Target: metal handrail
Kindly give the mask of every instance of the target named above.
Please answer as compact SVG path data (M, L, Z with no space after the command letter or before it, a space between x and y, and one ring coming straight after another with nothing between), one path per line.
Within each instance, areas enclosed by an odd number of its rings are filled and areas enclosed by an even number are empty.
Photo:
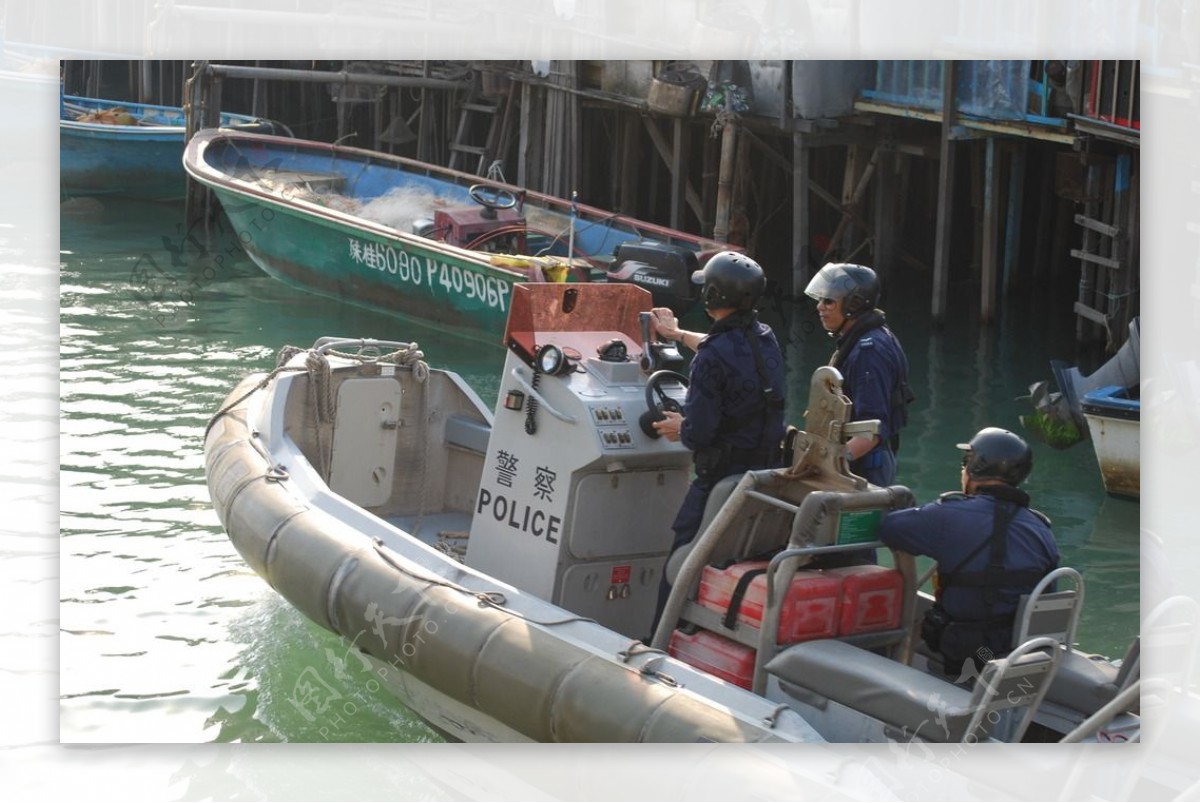
M1128 686L1107 703L1073 729L1061 739L1059 743L1077 743L1097 732L1101 727L1127 708L1140 697L1142 680L1141 679Z

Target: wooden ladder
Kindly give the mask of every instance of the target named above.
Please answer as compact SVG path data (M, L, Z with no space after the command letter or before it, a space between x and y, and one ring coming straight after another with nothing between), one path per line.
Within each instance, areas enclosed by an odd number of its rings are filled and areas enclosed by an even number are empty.
M1133 167L1131 155L1120 155L1111 163L1095 163L1087 166L1084 211L1074 216L1074 221L1082 230L1081 248L1071 249L1071 256L1080 260L1079 296L1073 307L1077 317L1077 340L1085 340L1089 322L1102 326L1106 332L1108 349L1114 351L1124 342L1131 316L1136 308L1131 295L1137 292L1133 279L1137 257L1136 224L1138 209L1137 183L1131 174Z
M451 153L448 167L452 169L467 171L472 157L477 159L471 172L481 176L486 175L494 158L506 151L512 123L513 96L518 83L514 81L510 84L507 95L498 97L494 102L489 102L474 88L460 107L460 117L454 139L449 146ZM483 143L469 141L477 127L476 122L481 114L490 118L487 135Z

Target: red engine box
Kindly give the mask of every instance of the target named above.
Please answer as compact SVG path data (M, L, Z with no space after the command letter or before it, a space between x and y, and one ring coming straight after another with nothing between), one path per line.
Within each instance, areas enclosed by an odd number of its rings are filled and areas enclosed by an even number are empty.
M672 634L668 647L669 655L729 682L747 689L752 688L756 650L706 630L700 630L690 636L677 628Z
M903 577L897 570L875 565L862 565L826 570L826 574L838 577L841 582L840 609L838 634L844 636L899 627L903 603Z
M832 637L837 633L841 579L823 572L802 570L797 571L783 603L777 638L778 644L787 644L799 641ZM704 569L699 586L698 602L701 606L724 614L728 609L731 597L742 575L748 571L767 568L768 561L751 561L737 564L722 570L709 566ZM737 622L756 628L761 627L766 591L766 576L761 574L753 579L747 588L738 612Z

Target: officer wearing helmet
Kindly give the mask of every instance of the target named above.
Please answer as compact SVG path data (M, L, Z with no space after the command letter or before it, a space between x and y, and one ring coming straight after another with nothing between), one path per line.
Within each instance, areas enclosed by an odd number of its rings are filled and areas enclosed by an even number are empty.
M695 350L682 414L666 412L653 428L670 441L680 441L693 452L696 475L672 527L676 534L673 549L690 542L697 532L711 488L722 478L750 470L782 466L781 444L784 433L784 373L782 353L772 329L758 320L755 307L765 289L766 279L760 266L747 256L730 251L715 254L691 279L702 286L701 299L712 324L707 334L681 330L676 316L666 307L652 310L652 324L659 335Z
M822 267L807 286L805 293L817 302L818 315L824 328L836 341L836 348L829 364L837 368L843 377L843 391L852 403L852 421L879 419L879 434L855 436L846 444L851 471L878 486L887 487L896 480L896 452L899 442L899 430L907 423L907 404L914 399L907 383L908 361L899 341L887 326L885 313L878 306L881 290L878 278L871 268L856 264L832 263Z
M882 521L878 537L888 546L912 554L929 556L937 560L936 601L923 620L921 634L930 650L943 655L945 673L958 676L969 659L980 669L986 661L1010 651L1014 616L1021 595L1029 593L1046 574L1058 567L1060 557L1047 516L1029 507L1030 497L1018 487L1029 475L1033 466L1033 451L1021 437L1004 429L989 427L980 430L969 443L957 444L962 451L961 492L944 493L938 500L917 508L891 512Z

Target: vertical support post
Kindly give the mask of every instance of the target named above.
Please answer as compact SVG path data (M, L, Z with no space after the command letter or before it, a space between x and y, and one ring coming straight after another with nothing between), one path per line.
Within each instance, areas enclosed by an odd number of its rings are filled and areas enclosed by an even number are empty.
M541 167L545 126L544 104L545 100L544 91L524 82L521 93L520 129L518 151L518 185L532 189L541 189L543 174Z
M712 224L714 217L719 167L719 156L720 144L716 138L706 133L703 137L702 158L701 206L705 214L705 219L702 223L702 235L707 236L712 236Z
M751 181L750 147L752 142L748 136L742 136L738 139L734 163L734 175L730 214L728 241L734 244L746 247L753 250L754 246L751 233L746 201Z
M417 149L417 160L430 162L431 138L431 129L434 115L431 106L433 90L422 86L420 90L420 104ZM426 78L430 77L430 63L427 59L422 64L422 76Z
M896 193L898 164L902 157L895 151L885 150L881 147L878 152L878 165L876 172L874 202L874 213L875 237L872 257L875 269L884 280L888 280L894 260L896 237L896 200L906 196Z
M629 112L623 115L623 132L621 156L618 210L625 214L637 216L636 202L637 198L637 179L639 119L636 113Z
M87 83L87 97L100 98L101 70L101 65L105 62L96 60L88 61L90 68L90 72Z
M153 95L153 70L154 62L142 61L136 62L139 74L140 83L139 88L139 102L144 103L152 103L156 102Z
M849 254L853 249L853 241L855 230L855 224L850 212L855 209L857 187L862 167L863 147L855 144L847 144L841 200L843 215L832 238L832 244L839 254L844 255Z
M1002 294L1006 296L1010 293L1020 249L1021 220L1023 213L1023 198L1027 153L1027 143L1023 140L1013 144L1010 153L1009 182L1002 282Z
M796 130L793 134L793 241L792 296L796 299L802 299L808 276L810 260L809 248L810 238L810 203L809 186L810 178L809 159L810 151L805 140L805 133Z
M943 61L942 87L943 103L938 192L938 207L935 246L931 316L936 326L942 324L946 314L948 303L949 266L952 225L954 179L954 143L951 136L955 115L955 84L956 70L954 60Z
M683 220L686 202L688 151L688 131L683 117L675 117L673 123L673 143L671 167L671 187L669 227L681 230L684 226Z
M206 125L207 109L212 103L210 95L212 77L207 68L208 61L198 61L193 64L192 77L185 82L184 101L183 107L185 120L185 142L190 142L195 133ZM186 230L190 231L194 224L207 217L208 199L208 189L188 176L185 194L185 222Z
M719 241L725 241L729 233L729 223L732 192L732 180L736 150L736 142L737 136L736 125L731 115L723 121L720 163L719 167L716 211L712 238Z
M991 324L996 314L997 261L999 226L999 198L1001 169L996 137L987 137L985 149L983 213L983 225L981 253L981 323L985 325Z
M1034 151L1034 174L1040 176L1037 192L1037 223L1034 238L1032 272L1031 278L1037 283L1049 273L1052 235L1056 220L1059 214L1058 209L1064 201L1055 194L1054 157L1051 153L1048 166L1046 154L1040 155Z

